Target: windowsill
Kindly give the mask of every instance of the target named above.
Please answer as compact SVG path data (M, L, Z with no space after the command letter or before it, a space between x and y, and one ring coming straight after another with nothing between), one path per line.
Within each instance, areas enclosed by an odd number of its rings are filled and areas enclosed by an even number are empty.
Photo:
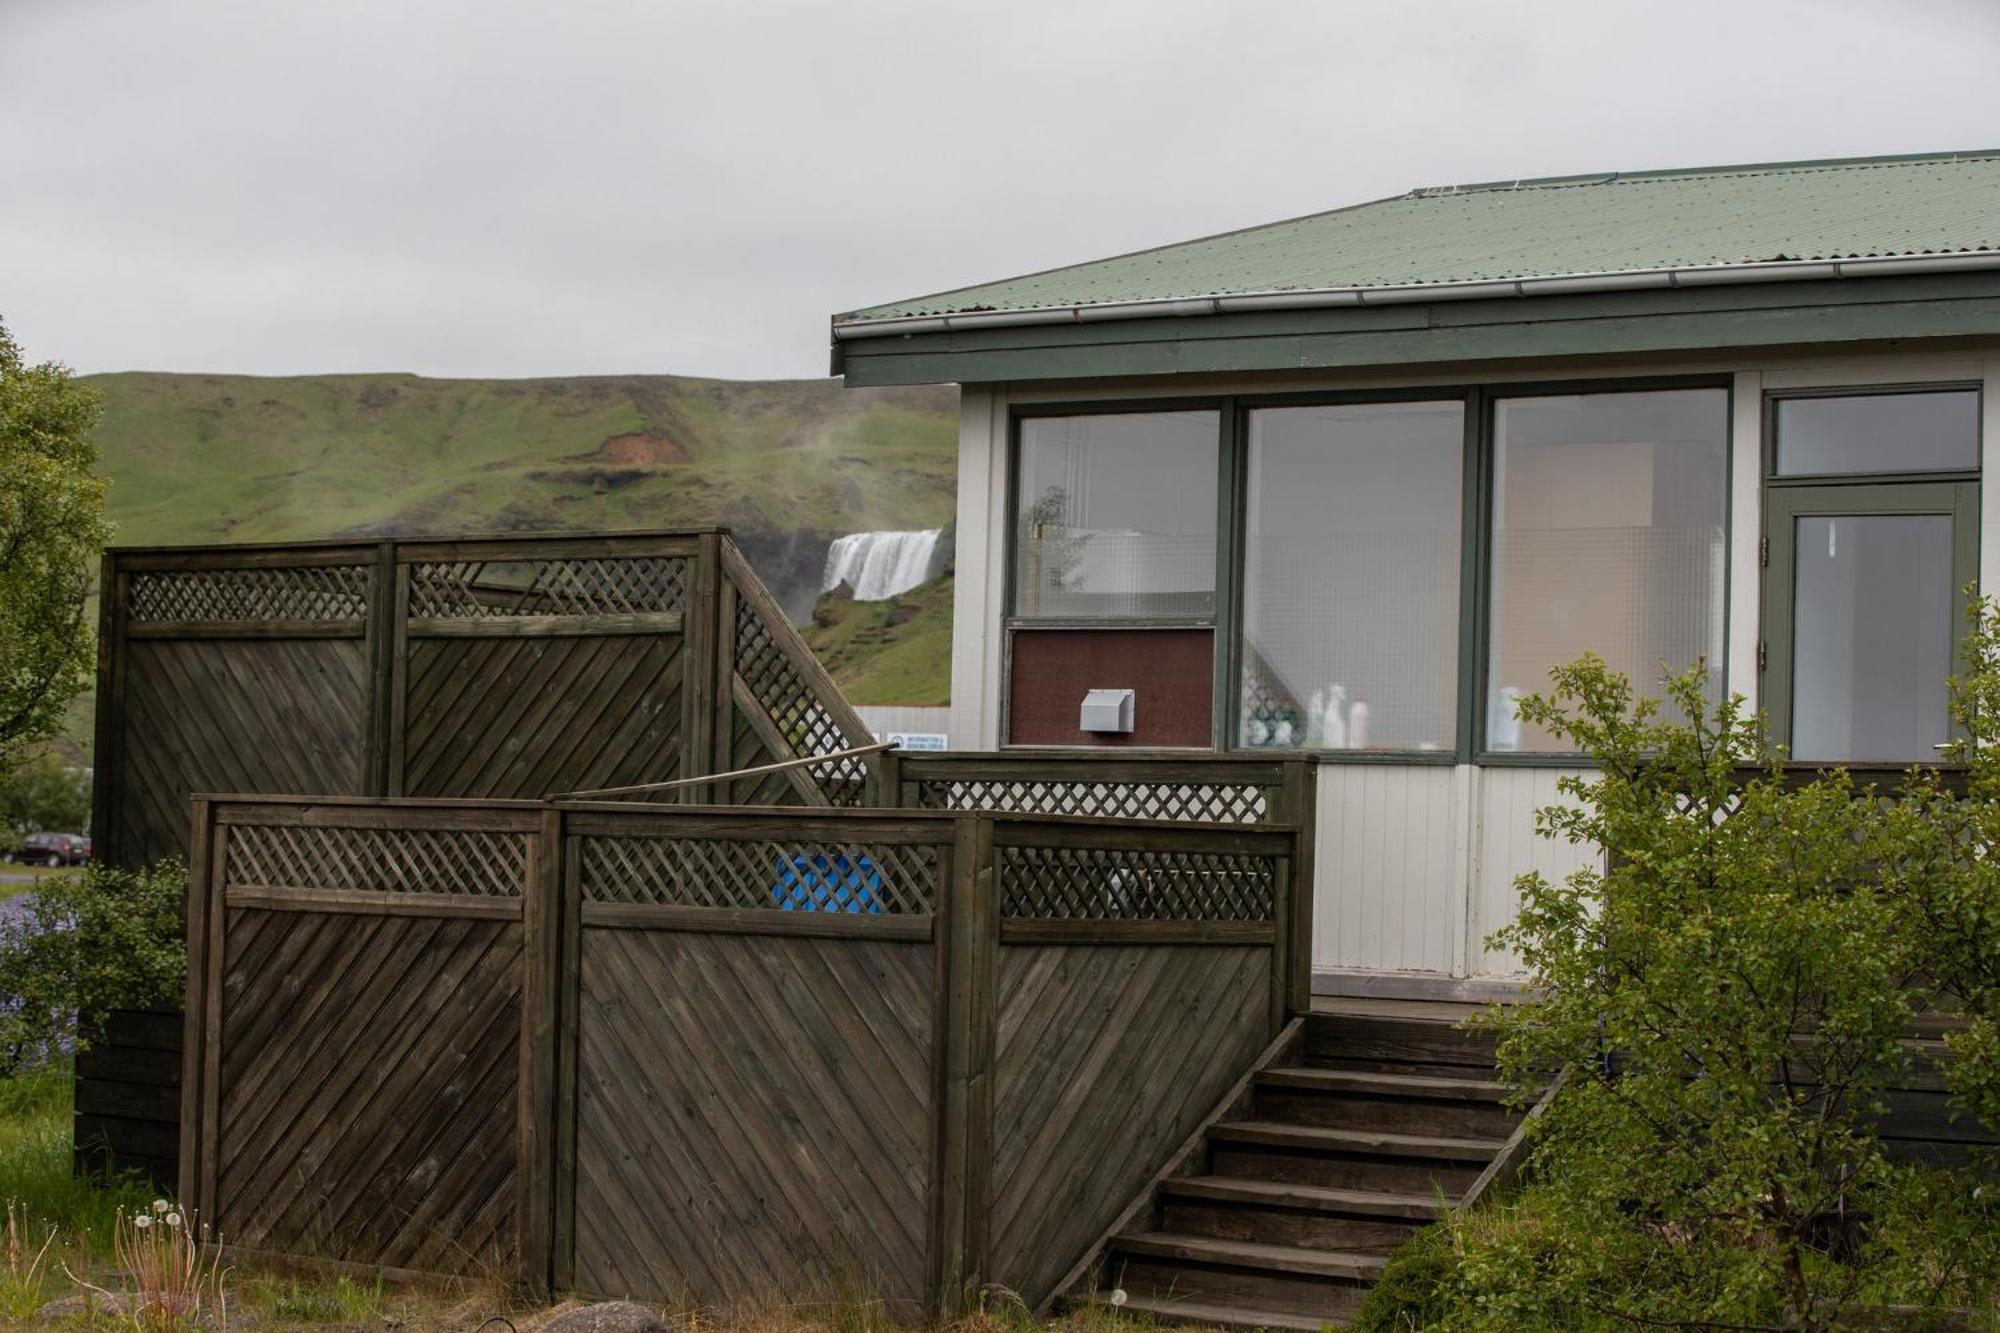
M1004 622L1005 629L1014 630L1194 630L1214 631L1216 622L1213 617L1101 617L1032 617L1010 616Z
M1325 764L1348 765L1424 766L1453 766L1459 761L1455 750L1340 750L1279 747L1242 746L1232 749L1230 753L1278 759L1309 759Z
M1479 752L1472 761L1476 766L1497 768L1592 769L1596 767L1585 755L1577 753L1503 752Z

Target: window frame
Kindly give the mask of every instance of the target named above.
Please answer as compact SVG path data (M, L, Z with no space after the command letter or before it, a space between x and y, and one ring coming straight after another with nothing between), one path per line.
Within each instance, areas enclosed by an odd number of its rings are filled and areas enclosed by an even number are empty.
M1485 750L1485 700L1492 630L1490 594L1496 403L1509 398L1705 389L1723 391L1725 571L1734 543L1735 383L1729 372L1498 382L1450 382L1378 388L1064 400L1008 405L1001 628L999 723L1003 746L1010 748L1012 639L1018 630L1208 629L1214 647L1210 751L1278 758L1309 758L1325 764L1577 768L1585 761L1576 753L1501 752ZM1266 749L1239 747L1240 695L1236 679L1244 630L1249 413L1261 408L1455 402L1463 406L1457 702L1454 745L1436 751ZM1218 413L1215 614L1208 618L1041 619L1016 617L1021 422L1038 417L1202 411ZM1711 664L1716 679L1727 681L1730 645L1725 634L1723 661ZM1733 590L1725 577L1722 612L1727 626ZM1767 426L1764 442L1767 472L1773 442Z
M1724 534L1722 619L1724 627L1722 660L1709 664L1711 679L1728 686L1730 645L1728 631L1733 591L1730 578L1736 499L1734 492L1734 377L1729 375L1631 377L1600 381L1557 381L1489 386L1482 409L1482 491L1476 643L1470 646L1471 661L1461 667L1475 682L1476 729L1463 740L1464 761L1484 767L1557 768L1573 769L1587 764L1583 755L1573 751L1496 751L1486 748L1486 704L1490 679L1493 624L1491 589L1494 485L1497 471L1496 404L1507 398L1544 397L1718 389L1723 392L1723 530Z
M1796 629L1796 589L1788 577L1780 587L1780 576L1793 573L1792 534L1774 531L1774 519L1793 520L1801 512L1788 492L1812 492L1828 498L1806 513L1945 514L1953 519L1954 576L1969 569L1975 581L1979 572L1985 424L1985 385L1979 380L1952 379L1801 387L1765 391L1760 411L1759 510L1759 566L1760 598L1757 652L1759 705L1767 721L1769 743L1790 750L1794 676L1790 656ZM1786 400L1971 392L1975 402L1974 467L1967 469L1921 471L1778 475L1777 468L1779 406ZM1967 605L1964 585L1952 589L1954 663L1963 646ZM1831 502L1844 493L1852 497L1844 507ZM1951 735L1962 732L1954 722Z
M1235 680L1246 630L1244 596L1248 557L1246 541L1250 414L1255 410L1393 404L1460 403L1462 414L1457 687L1452 745L1438 750L1340 750L1297 747L1253 748L1227 744L1229 751L1270 756L1313 758L1322 763L1449 767L1464 762L1471 737L1467 730L1468 686L1465 670L1465 645L1473 617L1469 615L1476 574L1476 497L1482 472L1480 415L1484 410L1480 386L1455 384L1390 389L1245 395L1236 400L1235 448L1236 458L1233 498L1235 546L1230 566L1232 616L1226 636L1226 655L1218 657L1216 672L1224 707L1217 712L1225 740L1240 735L1241 693Z
M1008 419L1002 558L1005 562L1002 591L999 724L1002 748L1021 748L1011 741L1013 644L1017 632L1196 629L1209 631L1212 638L1216 674L1211 707L1211 734L1208 748L1176 747L1193 753L1224 752L1225 724L1216 711L1226 693L1220 667L1227 601L1223 577L1229 566L1227 551L1235 536L1228 523L1235 492L1230 483L1231 451L1227 446L1233 414L1228 396L1086 400L1010 405ZM1023 422L1031 419L1074 416L1156 414L1213 410L1217 418L1217 496L1214 609L1210 616L1138 617L1023 617L1016 613L1019 591L1019 516ZM1084 751L1105 747L1079 746Z
M1977 380L1946 380L1815 386L1765 391L1760 416L1760 480L1764 488L1798 486L1980 480L1984 441L1984 384ZM1969 392L1975 397L1975 463L1970 469L1944 469L1915 471L1839 472L1781 475L1777 469L1779 407L1783 402L1804 399L1854 398Z

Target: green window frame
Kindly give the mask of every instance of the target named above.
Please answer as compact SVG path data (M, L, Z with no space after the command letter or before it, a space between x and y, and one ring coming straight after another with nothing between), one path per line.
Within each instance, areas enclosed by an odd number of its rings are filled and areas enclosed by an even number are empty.
M1780 404L1807 398L1855 398L1910 394L1973 392L1983 405L1983 386L1974 380L1820 387L1766 393L1763 402L1760 480L1762 494L1760 635L1757 648L1760 700L1772 744L1789 747L1793 738L1793 648L1795 628L1796 560L1794 537L1798 517L1857 515L1943 515L1953 520L1952 650L1954 666L1962 649L1969 589L1979 578L1981 470L1779 475L1777 464ZM1983 410L1974 454L1983 459Z
M1324 391L1057 401L1011 405L1008 412L1005 529L999 554L1004 563L1001 626L1000 735L1008 735L1011 640L1016 629L1085 629L1114 627L1104 622L1025 620L1015 616L1021 429L1023 419L1052 416L1209 410L1219 414L1215 616L1167 621L1122 620L1115 627L1212 628L1215 644L1211 745L1215 752L1310 756L1324 763L1506 767L1577 768L1581 757L1571 753L1485 751L1487 674L1491 627L1489 599L1494 467L1494 404L1507 398L1581 394L1611 394L1683 389L1720 389L1725 395L1725 421L1733 421L1733 376L1701 374L1478 384L1444 383L1385 390ZM1237 674L1243 634L1244 532L1248 462L1248 414L1259 407L1462 401L1465 431L1461 502L1457 712L1453 747L1430 751L1242 750L1234 744L1240 718ZM1733 540L1733 431L1725 440L1724 569L1729 568L1728 542ZM1716 678L1727 681L1727 636L1724 661L1714 664ZM1729 591L1725 579L1722 612L1727 624Z
M1803 517L1880 516L1943 516L1952 520L1951 652L1954 663L1962 650L1968 606L1967 589L1978 573L1979 482L1959 481L1784 486L1770 490L1765 508L1767 528L1763 591L1767 628L1763 648L1763 705L1773 743L1790 747L1794 706L1793 649L1796 625L1796 521Z

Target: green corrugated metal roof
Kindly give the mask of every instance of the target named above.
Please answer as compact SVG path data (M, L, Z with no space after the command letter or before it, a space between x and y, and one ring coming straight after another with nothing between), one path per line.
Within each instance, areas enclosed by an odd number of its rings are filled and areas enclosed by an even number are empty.
M1798 261L1924 256L2000 249L2000 149L1919 157L1851 159L1505 182L1423 189L1391 199L835 316L836 324L993 311L1022 311L1275 293L1565 277Z

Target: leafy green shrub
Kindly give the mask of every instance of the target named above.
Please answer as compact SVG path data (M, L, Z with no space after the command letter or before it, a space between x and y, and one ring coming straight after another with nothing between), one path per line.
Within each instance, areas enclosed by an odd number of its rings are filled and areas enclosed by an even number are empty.
M180 920L187 876L179 862L167 861L143 871L125 872L94 865L80 875L51 877L37 884L23 912L0 923L0 1077L59 1063L80 1043L89 1044L105 1014L118 1008L145 1008L179 998L185 976L185 949Z
M1739 1267L1715 1262L1715 1249L1628 1226L1606 1228L1589 1213L1579 1213L1567 1180L1541 1178L1504 1200L1469 1214L1453 1214L1424 1231L1392 1257L1380 1283L1371 1290L1353 1326L1361 1333L1521 1333L1525 1330L1606 1333L1644 1328L1790 1329L1777 1292L1738 1286ZM1864 1280L1842 1284L1845 1300L1807 1327L1899 1328L1963 1327L1956 1312L1971 1312L1974 1328L2000 1328L2000 1307L1991 1275L2000 1269L2000 1197L1976 1172L1900 1171L1882 1195ZM1893 1308L1897 1315L1883 1323L1864 1312Z
M1559 783L1569 804L1539 812L1542 835L1613 852L1606 863L1553 883L1534 873L1519 879L1520 916L1493 941L1523 957L1538 984L1537 999L1490 1014L1503 1070L1527 1095L1564 1067L1570 1079L1536 1129L1525 1189L1505 1206L1449 1218L1396 1259L1362 1325L1383 1330L1639 1327L1833 1328L1859 1309L1979 1302L1991 1281L1956 1260L1978 1246L1945 1244L1912 1198L1951 1196L1966 1233L1984 1221L1977 1180L1892 1165L1875 1131L1887 1092L1903 1075L1912 1013L1967 970L1950 950L1990 966L1995 876L1978 850L2000 844L1999 794L1963 802L1920 780L1903 804L1873 798L1842 772L1799 783L1769 761L1759 726L1737 699L1710 705L1702 667L1667 682L1663 701L1638 699L1626 679L1590 657L1552 674L1552 690L1521 703L1521 716L1589 755L1597 770ZM2000 705L2000 648L1988 649L1994 702ZM1951 993L1991 997L1975 980Z
M1952 682L1952 708L1961 736L1947 747L1945 758L1966 767L1963 798L1927 781L1892 815L1904 855L1891 869L1908 915L1905 932L1922 943L1924 970L1936 1004L1956 1012L1966 1025L1947 1039L1953 1058L1946 1068L1961 1109L1989 1125L2000 1126L2000 863L1993 854L2000 845L2000 603L1987 599L1973 602L1964 653L1966 670Z

